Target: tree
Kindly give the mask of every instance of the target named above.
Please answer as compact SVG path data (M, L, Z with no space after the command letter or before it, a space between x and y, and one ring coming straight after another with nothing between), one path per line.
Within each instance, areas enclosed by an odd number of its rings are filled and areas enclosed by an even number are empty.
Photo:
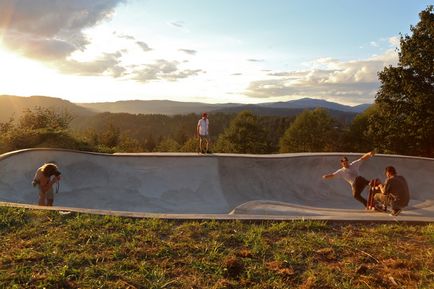
M174 139L170 138L165 138L155 147L154 151L157 152L175 152L179 151L180 147L180 145Z
M265 153L267 146L265 139L265 132L263 128L259 123L256 115L249 111L242 111L231 121L229 125L219 137L214 148L216 151L232 153L253 153L251 154Z
M400 43L399 61L396 67L390 66L385 68L378 74L381 84L375 100L378 107L377 111L369 120L370 131L375 131L377 135L382 135L381 139L375 141L375 145L381 150L386 152L426 156L434 156L434 21L433 6L430 6L419 14L420 20L416 26L411 26L412 35L401 36Z
M332 151L335 147L335 142L337 135L336 128L338 128L336 121L332 118L326 110L320 108L313 110L307 110L300 114L299 114L291 125L285 132L280 141L280 153L297 152L313 152Z
M192 137L185 142L184 143L179 150L181 152L198 152L199 148L199 141L196 137Z
M73 118L67 111L61 112L63 113L58 113L51 109L39 107L36 107L32 110L27 108L19 120L19 127L23 129L32 129L30 130L39 129L62 130L68 130L69 125Z
M119 152L127 152L131 153L136 152L140 152L144 151L138 140L132 138L125 134L121 134L119 140L119 141L116 147L116 151Z
M345 136L345 140L342 142L346 145L342 150L346 151L365 152L374 149L374 141L378 138L374 131L369 130L369 121L373 114L376 113L377 108L377 104L373 104L363 112L355 116L349 128L348 132Z
M57 147L75 149L88 149L88 145L84 142L71 135L68 131L68 127L72 117L66 112L62 113L58 113L51 109L36 107L34 110L26 109L16 125L12 119L7 123L0 124L0 151L2 152L26 148L37 147Z
M120 138L120 130L119 128L114 126L113 123L109 123L104 130L99 136L99 141L98 139L99 144L105 146L109 148L112 148L118 145Z

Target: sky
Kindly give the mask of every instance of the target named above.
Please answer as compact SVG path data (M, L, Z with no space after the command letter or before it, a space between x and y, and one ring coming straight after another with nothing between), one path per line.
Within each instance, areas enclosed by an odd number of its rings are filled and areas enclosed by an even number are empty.
M307 97L327 100L349 105L372 103L380 84L376 74L386 66L397 64L400 35L411 35L410 27L419 21L418 14L433 2L420 0L266 0L50 0L0 0L0 95L15 95L22 96L41 95L62 98L76 103L93 102L109 102L123 100L171 100L188 102L223 103L257 103L294 100Z

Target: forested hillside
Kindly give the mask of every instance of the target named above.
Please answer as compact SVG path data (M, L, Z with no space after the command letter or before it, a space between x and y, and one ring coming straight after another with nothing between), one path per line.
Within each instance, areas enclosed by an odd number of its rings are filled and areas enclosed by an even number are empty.
M117 144L127 140L135 142L135 151L154 151L161 142L174 141L179 146L178 149L195 137L197 123L200 118L199 114L177 115L173 116L161 115L146 115L140 114L136 115L124 113L103 113L93 116L85 117L74 119L71 123L71 129L79 135L85 136L96 143L108 144L107 137L110 135L117 139ZM279 139L295 117L263 116L259 118L259 124L265 129L267 142L269 145L269 153L276 152ZM220 113L213 113L209 115L211 140L215 142L236 116L236 114ZM186 151L194 151L193 147L189 149L185 148ZM116 142L112 140L110 146Z
M25 110L20 117L0 123L0 152L33 147L55 147L112 153L121 152L196 152L198 145L196 134L197 123L200 118L199 114L176 115L172 116L119 113L103 113L79 117L71 115L67 111L59 112L52 109L37 107L37 108ZM370 146L370 141L359 141L365 137L352 133L353 122L338 120L326 109L306 110L295 116L260 116L251 111L243 111L236 114L224 113L209 113L211 150L215 152L244 153L257 153L266 154L283 152L364 150ZM360 125L353 127L360 129Z
M95 112L87 108L82 107L63 99L59 98L50 97L42 96L35 96L25 97L6 95L0 95L0 122L4 122L8 121L12 117L18 119L23 113L25 111L29 109L35 109L36 107L47 108L51 109L57 112L62 112L66 111L73 116L78 117L91 115L96 113Z

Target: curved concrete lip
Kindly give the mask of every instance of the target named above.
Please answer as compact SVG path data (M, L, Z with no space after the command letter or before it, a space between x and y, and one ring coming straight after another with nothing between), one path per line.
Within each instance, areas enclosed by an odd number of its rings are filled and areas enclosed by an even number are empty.
M0 155L0 205L9 206L123 216L177 219L237 219L270 220L306 219L356 221L395 221L434 222L434 159L392 155L377 155L362 164L360 173L368 179L375 178L384 179L384 167L392 164L408 181L411 192L410 205L396 218L384 213L367 211L352 197L349 185L341 179L322 180L321 176L338 169L341 156L346 155L352 160L361 156L356 153L310 153L259 155L218 154L200 155L193 153L166 153L106 154L58 149L27 149ZM38 191L30 185L34 172L42 163L55 161L63 174L59 193L55 195L55 206L51 208L37 206ZM366 197L367 188L362 195Z

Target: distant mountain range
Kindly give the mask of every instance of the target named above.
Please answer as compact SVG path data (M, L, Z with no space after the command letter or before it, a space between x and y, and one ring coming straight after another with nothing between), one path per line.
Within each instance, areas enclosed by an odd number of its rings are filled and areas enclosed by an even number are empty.
M240 104L211 104L196 102L182 102L166 100L128 100L126 101L107 102L97 103L77 103L82 107L90 109L97 112L128 113L135 114L158 114L171 115L180 114L199 113L204 111L211 112L211 111L223 109L240 106Z
M321 108L326 108L339 114L352 115L362 112L371 105L369 104L364 104L356 106L349 106L323 100L317 99L306 98L284 102L274 102L259 104L241 104L237 103L211 104L196 102L181 102L165 100L135 100L97 103L72 103L66 100L59 98L40 96L25 97L6 95L0 95L0 122L8 121L12 117L18 118L22 114L25 109L31 109L35 107L44 107L53 109L57 111L67 111L74 116L89 116L98 113L104 112L119 113L142 114L161 114L168 115L198 113L205 111L210 113L219 112L235 113L244 110L250 110L261 115L277 115L281 116L294 115L306 109Z
M276 102L261 104L260 106L266 107L277 108L304 108L302 109L311 108L315 108L319 107L324 108L348 112L352 112L361 113L366 109L372 104L363 104L355 106L349 106L327 101L321 99L303 98L299 99L285 102Z
M114 112L112 113L123 112L137 114L160 114L171 115L178 114L199 113L204 111L211 112L215 111L222 112L228 111L235 112L248 109L259 112L275 109L279 111L283 109L308 109L320 107L338 111L359 113L364 111L371 104L364 104L356 106L349 106L323 100L319 99L305 98L284 102L274 102L259 104L241 104L237 103L211 104L196 102L181 102L165 100L151 100L147 101L141 100L135 100L111 102L93 103L78 103L80 106L100 112Z

